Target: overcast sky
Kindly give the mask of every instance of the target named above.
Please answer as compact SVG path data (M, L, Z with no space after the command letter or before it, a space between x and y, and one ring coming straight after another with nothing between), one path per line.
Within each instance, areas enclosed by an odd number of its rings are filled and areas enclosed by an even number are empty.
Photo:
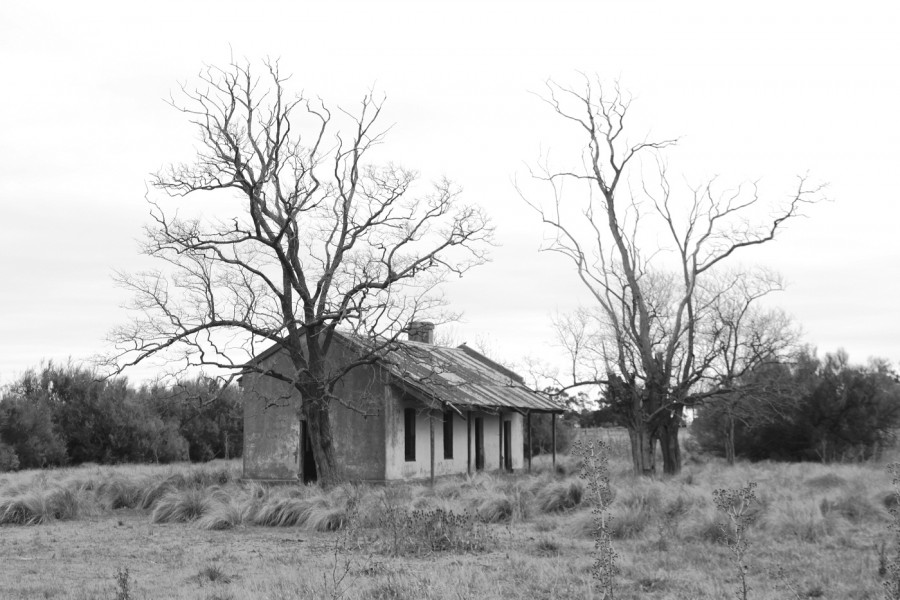
M0 383L45 360L83 359L104 350L106 332L126 319L124 292L112 285L112 271L140 269L136 242L149 212L143 198L149 173L172 161L189 159L196 138L183 117L162 101L206 64L224 64L231 57L279 57L294 86L333 104L351 105L373 86L388 97L384 118L394 124L383 153L431 179L446 175L463 186L465 201L481 203L496 222L498 246L491 262L446 288L447 297L465 316L452 328L456 341L485 342L497 358L515 363L527 355L554 361L552 312L571 309L584 298L572 269L557 256L538 253L543 233L534 214L526 210L511 182L546 151L565 153L564 125L535 96L547 78L574 83L583 71L631 91L636 136L681 137L668 156L683 180L694 183L715 175L730 183L760 179L766 200L784 201L797 173L828 184L829 202L810 208L808 218L791 223L775 245L740 256L743 264L760 263L781 271L790 287L776 299L803 326L806 341L826 353L843 346L858 363L873 355L900 362L900 247L896 235L900 222L897 179L900 151L900 8L893 2L607 2L234 2L220 0L205 2L2 2L0 15Z

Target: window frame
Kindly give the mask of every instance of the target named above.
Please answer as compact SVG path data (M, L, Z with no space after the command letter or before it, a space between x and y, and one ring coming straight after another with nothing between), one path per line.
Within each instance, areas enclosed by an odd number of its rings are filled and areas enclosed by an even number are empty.
M443 432L444 460L453 460L453 411L450 409L445 409L443 414L444 418L443 425Z
M405 462L416 462L416 408L404 408L404 456Z

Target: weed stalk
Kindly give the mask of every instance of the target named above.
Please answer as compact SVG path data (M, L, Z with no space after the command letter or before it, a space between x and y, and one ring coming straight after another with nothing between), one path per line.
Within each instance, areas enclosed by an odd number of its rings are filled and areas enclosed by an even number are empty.
M756 483L751 481L747 486L736 489L718 489L713 491L714 501L718 510L727 516L729 522L722 524L722 530L734 559L738 574L739 584L736 596L739 600L747 600L749 588L746 576L747 567L744 560L749 547L746 532L751 520L748 510L757 500L755 493ZM729 539L727 530L730 524L734 531L734 539Z
M895 548L892 555L889 559L883 545L880 558L879 574L884 574L888 578L882 582L886 600L900 600L900 463L892 463L888 465L888 470L892 477L893 492L895 496L895 502L891 503L889 510L892 517L889 528L893 538Z
M586 442L576 442L573 446L574 453L581 458L580 476L586 483L589 495L593 502L592 513L594 524L593 532L595 552L595 559L592 571L593 578L598 581L602 600L613 600L615 592L615 578L620 572L617 562L618 556L611 544L609 504L612 500L608 463L608 445L600 440Z

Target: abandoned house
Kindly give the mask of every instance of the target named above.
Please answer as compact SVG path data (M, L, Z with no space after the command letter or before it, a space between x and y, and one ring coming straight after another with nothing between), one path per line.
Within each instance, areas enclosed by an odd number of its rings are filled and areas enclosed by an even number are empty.
M432 478L443 475L471 473L478 470L517 470L532 466L523 444L531 431L532 413L552 413L554 438L556 415L564 411L560 402L527 389L521 377L465 345L453 348L432 345L434 324L418 321L409 328L409 341L400 341L390 353L373 364L354 369L338 383L330 410L333 441L337 460L348 480L372 482ZM245 479L311 482L316 479L315 465L305 425L299 410L299 393L283 381L261 375L246 375L241 383L245 391L243 473ZM277 345L256 358L264 368L290 373L290 361ZM350 357L357 343L351 335L336 334L329 360L342 361Z

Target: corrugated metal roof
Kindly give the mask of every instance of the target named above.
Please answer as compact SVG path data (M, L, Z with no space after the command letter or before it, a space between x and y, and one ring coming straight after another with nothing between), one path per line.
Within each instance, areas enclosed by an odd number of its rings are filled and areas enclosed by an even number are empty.
M464 344L454 348L409 341L396 340L390 344L393 348L377 361L398 380L398 384L423 399L448 403L458 408L476 407L492 409L511 408L523 411L562 412L566 409L562 402L527 388L521 376L491 360ZM344 332L336 331L336 338L364 352L373 344L370 340ZM274 345L255 357L254 362L262 360L283 349L279 344Z
M432 399L449 403L457 407L512 408L522 410L562 412L564 408L561 402L527 388L519 376L464 345L456 348L443 347L417 342L403 341L397 343L397 348L386 355L383 365L405 385Z

